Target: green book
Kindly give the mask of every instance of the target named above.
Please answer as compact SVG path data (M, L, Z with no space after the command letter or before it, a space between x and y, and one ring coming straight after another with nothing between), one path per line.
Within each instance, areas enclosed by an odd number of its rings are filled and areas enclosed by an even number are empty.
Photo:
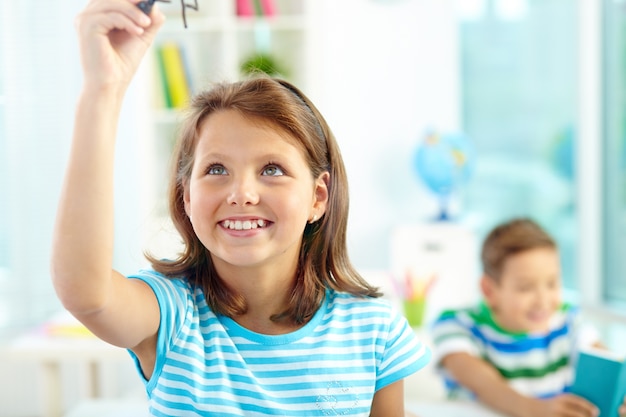
M171 95L169 90L166 71L164 58L162 48L158 46L157 51L157 61L159 73L161 84L162 95L164 99L166 109L173 108Z
M255 15L258 16L262 16L264 15L263 8L261 2L261 0L252 0L253 5L254 7Z

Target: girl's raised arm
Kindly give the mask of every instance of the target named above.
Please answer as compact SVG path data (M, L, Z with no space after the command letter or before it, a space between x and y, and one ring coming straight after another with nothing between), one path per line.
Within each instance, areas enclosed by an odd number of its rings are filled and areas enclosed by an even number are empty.
M158 329L159 311L155 297L150 289L140 281L127 279L112 269L113 249L113 174L115 141L119 116L124 95L130 82L165 17L155 7L149 17L136 6L137 0L91 0L76 20L84 79L82 89L77 104L71 150L58 210L53 241L51 272L55 289L64 307L102 339L121 347L134 348L143 342L154 338Z

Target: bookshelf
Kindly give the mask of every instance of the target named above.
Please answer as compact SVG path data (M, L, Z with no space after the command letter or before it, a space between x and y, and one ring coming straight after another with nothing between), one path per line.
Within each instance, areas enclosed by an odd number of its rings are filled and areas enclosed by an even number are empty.
M157 4L166 15L167 19L140 70L142 78L137 95L145 98L140 105L140 116L145 122L139 131L140 167L142 178L141 218L148 222L142 226L146 230L143 247L163 256L171 256L176 249L176 235L168 232L171 228L167 212L166 194L171 148L175 138L181 115L181 110L171 104L163 78L163 64L161 50L165 45L177 45L181 53L185 75L191 95L218 81L233 81L246 77L241 68L244 62L257 55L269 56L280 71L280 76L294 83L311 97L316 87L315 74L320 72L314 68L320 64L316 60L314 31L318 5L315 0L224 0L198 1L198 10L186 9L187 29L183 23L181 2L177 0ZM254 12L254 2L270 6L271 14L259 14ZM248 2L252 7L252 15L242 15L239 2Z

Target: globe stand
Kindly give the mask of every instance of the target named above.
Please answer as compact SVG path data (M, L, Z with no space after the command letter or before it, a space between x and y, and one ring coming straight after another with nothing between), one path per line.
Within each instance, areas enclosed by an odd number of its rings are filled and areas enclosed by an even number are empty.
M450 220L449 210L448 208L449 196L447 195L440 195L439 202L440 200L440 209L438 217L436 219L437 222L442 222Z

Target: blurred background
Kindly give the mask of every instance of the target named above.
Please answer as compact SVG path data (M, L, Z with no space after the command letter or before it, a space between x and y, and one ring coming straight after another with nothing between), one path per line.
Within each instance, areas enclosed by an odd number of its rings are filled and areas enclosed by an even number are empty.
M341 145L350 183L349 251L356 268L387 289L401 260L393 248L411 246L411 231L428 230L451 248L442 263L460 263L450 280L472 289L479 276L477 248L485 234L496 224L514 216L532 216L556 238L561 250L564 285L569 299L581 303L606 330L607 344L618 347L624 338L621 323L626 321L626 256L626 2L619 0L286 0L274 2L274 9L248 16L231 0L198 0L199 10L186 9L188 29L184 29L179 2L164 6L169 20L129 91L120 126L117 166L115 267L127 275L144 265L143 249L172 253L177 244L163 211L163 182L169 147L176 128L177 112L160 89L159 45L173 40L183 54L191 94L216 78L239 78L244 60L262 55L276 59L281 74L297 83L322 111ZM61 310L48 273L53 222L71 135L74 106L82 82L73 20L86 1L26 2L0 1L0 344L5 347ZM0 391L0 415L7 417L41 416L43 384L39 364L0 357L0 386L13 388ZM109 390L112 396L139 386L134 375ZM73 404L76 396L70 388L63 395L63 404ZM71 369L61 375L66 384L77 384ZM442 227L462 231L461 235L437 233ZM458 235L468 244L454 247Z

